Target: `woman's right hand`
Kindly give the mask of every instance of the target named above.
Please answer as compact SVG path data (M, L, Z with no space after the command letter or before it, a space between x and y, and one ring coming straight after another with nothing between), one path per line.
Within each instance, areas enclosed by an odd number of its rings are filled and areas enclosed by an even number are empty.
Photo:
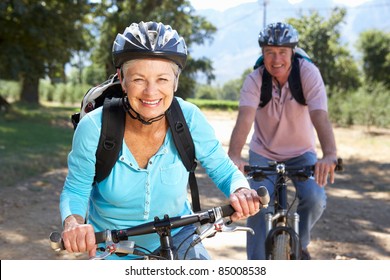
M96 243L94 230L92 225L88 224L80 223L80 217L70 216L65 219L64 225L64 229L62 233L62 237L66 250L71 253L80 252L88 252L90 258L96 256L96 250L97 246Z

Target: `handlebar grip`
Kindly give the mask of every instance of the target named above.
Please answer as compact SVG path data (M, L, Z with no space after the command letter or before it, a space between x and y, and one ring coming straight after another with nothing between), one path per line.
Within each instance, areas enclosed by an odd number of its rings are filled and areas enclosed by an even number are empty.
M268 206L269 202L270 202L270 198L269 193L266 187L265 186L261 186L257 189L257 193L260 198L260 201L263 206Z
M344 171L343 161L342 158L338 158L337 161L336 168L335 166L335 171L340 171L338 172Z
M95 232L95 237L96 241L95 243L97 244L105 242L107 238L107 232L105 231L101 231L103 232Z
M51 247L54 251L58 251L65 250L65 247L60 233L58 232L52 232L49 237L50 241L50 245Z
M230 204L228 205L221 206L222 216L225 217L231 216L235 211L233 207Z
M55 251L59 251L64 250L66 249L63 242L62 238L61 233L54 231L56 232L51 232L50 237L49 235L51 249L52 248ZM106 241L107 236L106 231L101 231L103 232L96 232L95 234L96 244L102 243Z

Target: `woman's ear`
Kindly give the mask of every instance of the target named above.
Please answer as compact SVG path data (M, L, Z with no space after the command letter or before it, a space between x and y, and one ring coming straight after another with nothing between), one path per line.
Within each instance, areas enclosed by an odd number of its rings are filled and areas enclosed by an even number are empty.
M178 73L175 79L174 90L174 92L176 92L178 88L179 80L180 73Z
M120 83L122 87L122 90L125 94L125 89L123 85L123 80L122 73L123 75L122 68L117 68L117 73Z
M116 70L118 77L120 81L121 83L122 81L122 79L121 70L122 69L118 68Z

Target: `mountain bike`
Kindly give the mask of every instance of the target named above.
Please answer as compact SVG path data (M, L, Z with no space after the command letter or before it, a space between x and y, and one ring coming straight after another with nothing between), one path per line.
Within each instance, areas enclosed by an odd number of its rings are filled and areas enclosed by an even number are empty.
M266 226L266 234L265 247L266 259L271 260L297 260L301 259L302 249L299 234L299 214L292 210L296 197L296 189L294 198L291 204L288 199L287 184L291 179L295 179L304 181L314 177L314 165L310 166L288 166L283 162L272 161L266 166L248 165L244 167L248 179L252 179L256 181L262 181L276 175L274 197L270 203L274 208L274 212L265 214ZM343 163L341 158L339 158L335 168L335 172L343 171Z
M176 249L173 245L171 233L171 229L182 227L187 225L196 224L200 225L201 231L187 249L184 258L185 260L188 251L197 244L206 238L215 236L217 232L226 232L245 231L254 234L254 231L250 227L232 226L229 220L224 218L231 216L235 211L231 205L224 205L189 215L173 217L171 219L167 214L161 219L155 216L154 221L146 223L130 228L118 230L107 230L95 233L96 244L104 243L106 245L102 249L103 252L92 259L104 259L113 254L131 255L138 256L146 260L173 260L177 259L177 252L181 244ZM154 232L160 236L160 248L158 254L154 254L145 248L137 246L134 241L130 240L131 236L149 234ZM51 248L56 251L66 250L59 232L52 232L49 237ZM257 191L260 198L261 207L268 207L269 195L266 187L260 187Z

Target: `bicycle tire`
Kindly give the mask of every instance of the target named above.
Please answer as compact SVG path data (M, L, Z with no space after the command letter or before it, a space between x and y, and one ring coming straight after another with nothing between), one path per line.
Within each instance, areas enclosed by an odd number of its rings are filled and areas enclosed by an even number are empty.
M289 234L285 233L281 233L275 237L274 245L273 250L273 259L276 260L290 260L290 238Z

